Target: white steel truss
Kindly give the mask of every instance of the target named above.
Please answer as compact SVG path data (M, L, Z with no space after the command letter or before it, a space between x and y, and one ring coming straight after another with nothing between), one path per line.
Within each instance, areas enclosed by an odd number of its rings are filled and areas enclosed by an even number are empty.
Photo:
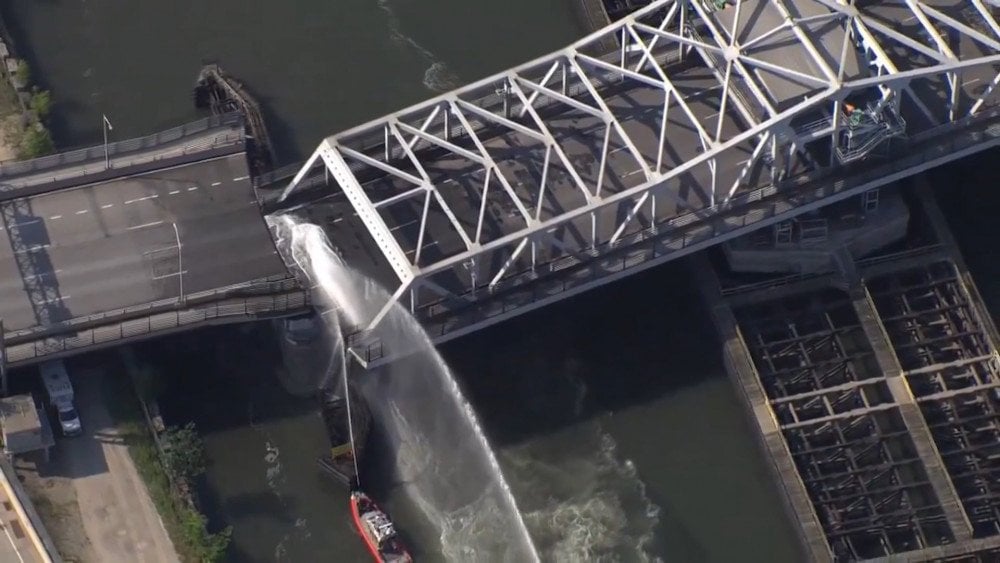
M790 189L796 176L856 166L884 157L887 146L971 121L998 104L1000 77L1000 28L995 7L982 1L926 0L661 0L562 50L324 140L284 192L287 197L309 176L324 168L334 189L348 200L395 276L394 296L430 316L477 300L477 292L494 292L555 270L554 263L583 263L614 248L625 236L691 213L695 221L720 214L762 189ZM611 39L620 46L613 54L600 51Z

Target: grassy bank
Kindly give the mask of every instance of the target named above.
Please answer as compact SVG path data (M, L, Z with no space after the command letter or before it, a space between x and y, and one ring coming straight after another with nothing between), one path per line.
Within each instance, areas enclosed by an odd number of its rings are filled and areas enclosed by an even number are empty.
M18 95L11 82L4 77L0 81L0 162L18 158L19 154L18 137L17 133L21 127L21 109L18 99Z
M47 121L51 111L52 99L49 92L32 85L32 72L26 61L21 60L15 72L9 72L5 66L0 65L0 131L0 161L37 158L55 152L55 146L47 126ZM0 34L0 38L5 44L10 45L9 41ZM21 96L25 97L22 105Z
M137 470L144 482L181 560L187 563L215 562L223 560L229 541L229 530L214 535L207 531L205 517L186 502L175 492L152 435L147 427L139 401L128 378L124 375L107 375L103 380L103 394L108 410L128 448Z

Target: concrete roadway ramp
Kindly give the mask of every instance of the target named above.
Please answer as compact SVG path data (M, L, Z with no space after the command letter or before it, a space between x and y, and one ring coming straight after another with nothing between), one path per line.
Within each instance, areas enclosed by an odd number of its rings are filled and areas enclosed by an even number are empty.
M42 358L76 353L131 340L203 326L298 312L305 308L307 298L278 255L253 190L243 140L242 121L219 122L185 137L137 151L123 151L105 167L104 152L91 149L49 158L49 163L17 163L15 173L5 167L0 177L7 190L0 190L0 313L9 367L33 362ZM83 162L68 163L81 155L91 157Z

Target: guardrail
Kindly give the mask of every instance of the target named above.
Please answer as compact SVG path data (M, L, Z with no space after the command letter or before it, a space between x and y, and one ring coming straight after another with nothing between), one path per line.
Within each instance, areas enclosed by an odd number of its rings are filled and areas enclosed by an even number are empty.
M177 311L188 306L198 306L243 297L266 296L292 292L303 289L295 278L274 276L260 280L186 295L183 301L176 297L84 316L42 327L35 327L5 332L4 339L8 346L39 339L77 332L96 326L124 322L130 319Z
M928 255L943 251L946 248L941 244L932 244L916 248L909 249L889 254L856 260L856 265L859 271L875 265L903 260L915 257Z
M292 311L303 310L311 304L308 294L304 289L286 294L258 296L199 305L195 308L166 311L86 329L67 335L59 335L13 345L7 343L7 365L15 365L53 354L63 354L77 350L119 342L196 325L209 324L240 317L256 317L277 316Z
M108 156L114 158L131 153L144 152L157 147L178 141L186 137L191 137L212 129L227 126L235 126L242 123L242 116L238 113L229 113L209 117L149 135L108 144ZM29 160L0 164L0 179L7 180L52 169L95 161L103 161L105 157L104 146L98 145ZM241 134L238 138L223 137L208 143L203 143L196 146L192 145L191 149L200 150L224 142L235 142L241 139ZM151 159L139 159L139 162L147 162Z

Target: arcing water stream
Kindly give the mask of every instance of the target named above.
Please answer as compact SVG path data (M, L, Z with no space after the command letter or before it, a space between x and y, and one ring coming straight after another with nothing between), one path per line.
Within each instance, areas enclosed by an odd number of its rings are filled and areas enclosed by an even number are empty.
M394 484L423 516L428 526L437 527L441 554L451 561L539 561L538 554L490 446L453 376L418 323L404 310L395 307L376 330L376 335L388 349L412 352L406 358L378 371L366 373L361 384L374 417L373 424L382 437L380 446L387 449L390 471ZM344 264L319 226L298 222L287 215L269 219L276 232L279 245L308 276L314 284L315 306L327 321L334 336L339 338L339 315L348 325L363 326L388 302L388 292Z

